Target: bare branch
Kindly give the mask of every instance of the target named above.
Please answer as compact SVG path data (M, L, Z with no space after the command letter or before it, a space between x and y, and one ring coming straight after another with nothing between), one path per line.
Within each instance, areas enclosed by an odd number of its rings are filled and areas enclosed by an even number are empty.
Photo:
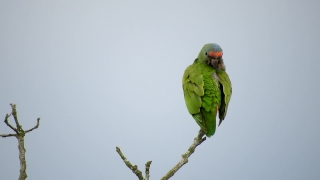
M0 137L5 138L5 137L16 136L18 134L0 134Z
M143 175L142 177L142 173L135 164L134 167L127 158L124 156L119 147L116 147L116 150L118 154L119 154L121 158L129 169L131 169L134 174L136 174L136 175L139 179L140 180L144 180Z
M33 130L38 128L40 124L40 118L37 118L37 123L34 127L30 129L25 131L25 133L29 133L29 132L33 131Z
M0 134L1 137L8 137L15 136L18 140L19 157L20 163L20 172L19 179L17 180L24 180L27 178L26 167L26 162L25 155L26 151L24 145L24 137L26 133L33 131L33 130L38 128L40 123L40 118L37 119L37 125L32 128L26 131L23 130L21 125L19 123L17 116L16 105L14 104L10 104L12 109L12 111L10 115L8 114L6 114L5 119L4 121L6 125L16 132L16 134ZM8 118L12 115L13 115L16 124L16 128L15 128L8 122Z
M188 162L188 158L193 154L197 146L199 145L206 140L206 137L202 137L206 134L200 129L196 138L194 138L194 140L190 147L189 147L187 152L182 155L182 159L170 170L169 171L161 180L167 180L173 176L180 168ZM145 178L143 178L142 173L135 164L134 167L127 158L124 156L119 147L116 147L116 151L117 151L121 158L129 169L131 169L134 174L140 179L138 180L149 180L150 176L150 168L152 161L148 161L145 165Z
M150 176L149 174L150 172L150 168L152 161L148 161L145 165L145 180L149 180Z
M13 115L16 125L18 132L21 128L21 127L18 120L16 108L16 105L11 103L12 104L10 104L12 109L12 113L11 114Z
M198 133L197 137L194 140L194 141L190 147L189 147L187 152L182 155L182 159L170 170L169 171L161 180L167 180L173 176L182 166L188 162L188 158L193 154L197 146L199 145L206 140L206 137L202 137L204 136L204 133L201 129Z
M12 115L10 114L6 114L5 119L4 121L7 126L11 128L11 129L17 133L17 129L12 126L8 121L8 118Z

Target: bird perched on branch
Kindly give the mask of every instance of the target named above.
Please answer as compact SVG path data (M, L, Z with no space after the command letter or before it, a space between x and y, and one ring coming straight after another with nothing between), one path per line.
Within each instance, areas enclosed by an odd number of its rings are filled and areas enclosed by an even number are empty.
M187 67L184 73L182 81L183 85L184 97L188 111L197 123L205 133L207 137L211 137L216 132L216 115L219 114L219 126L225 118L232 92L232 86L228 75L226 72L226 68L222 58L223 52L219 45L214 43L210 43L204 45L193 64Z

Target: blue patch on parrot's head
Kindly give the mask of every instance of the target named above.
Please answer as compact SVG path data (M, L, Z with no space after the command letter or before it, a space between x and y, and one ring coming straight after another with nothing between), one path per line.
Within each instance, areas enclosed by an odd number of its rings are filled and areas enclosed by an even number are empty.
M213 50L217 52L221 52L222 50L220 46L218 44L214 43L211 45L213 46Z
M209 44L205 44L202 49L202 51L206 52L204 53L209 53L211 51L217 52L221 52L223 51L222 49L218 44L214 43L207 43Z

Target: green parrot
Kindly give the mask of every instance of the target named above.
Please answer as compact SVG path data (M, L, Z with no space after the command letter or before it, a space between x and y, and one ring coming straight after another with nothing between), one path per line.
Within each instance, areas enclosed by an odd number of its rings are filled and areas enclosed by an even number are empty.
M232 86L222 58L223 52L220 46L214 43L210 43L204 45L193 64L187 67L184 73L182 80L185 101L188 110L196 122L205 133L208 138L215 134L216 127L216 116L219 111L219 126L225 118L232 92Z

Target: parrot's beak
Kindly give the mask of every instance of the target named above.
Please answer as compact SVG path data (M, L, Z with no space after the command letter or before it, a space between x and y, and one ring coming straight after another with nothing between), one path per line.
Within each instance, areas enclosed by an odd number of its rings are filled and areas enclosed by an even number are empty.
M210 51L208 55L209 55L209 58L208 65L210 65L214 68L219 68L222 62L222 52L218 52Z
M208 65L209 63L212 67L217 68L223 53L221 52L210 51L208 54L208 55L210 59L208 63Z
M217 58L212 58L211 60L210 58L210 63L212 66L216 66L218 63L219 59Z

